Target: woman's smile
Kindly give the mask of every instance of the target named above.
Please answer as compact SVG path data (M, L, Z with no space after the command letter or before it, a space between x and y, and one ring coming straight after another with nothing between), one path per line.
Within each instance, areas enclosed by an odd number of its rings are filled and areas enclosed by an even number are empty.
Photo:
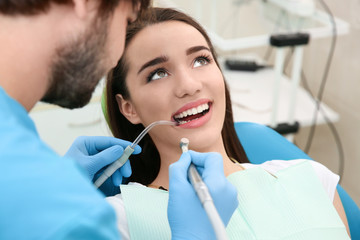
M212 102L210 100L206 99L200 99L200 100L193 102L187 104L180 108L172 117L173 120L180 124L179 126L183 128L192 128L199 127L203 125L210 119Z

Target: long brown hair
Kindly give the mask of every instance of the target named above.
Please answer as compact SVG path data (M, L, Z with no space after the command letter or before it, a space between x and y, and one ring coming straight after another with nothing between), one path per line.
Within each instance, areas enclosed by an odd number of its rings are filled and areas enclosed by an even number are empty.
M115 95L120 93L124 99L129 99L130 97L126 84L126 78L128 70L128 64L126 61L125 54L123 54L116 67L109 72L107 79L106 90L107 114L109 127L115 137L131 141L133 141L144 128L142 124L135 125L131 123L123 116L119 110ZM220 68L216 58L216 54L213 46L208 36L203 28L194 20L185 14L169 8L150 8L144 12L142 16L135 22L128 27L126 36L125 49L136 34L146 27L162 22L173 20L183 22L192 26L198 30L204 37L209 47L217 65ZM150 184L157 177L160 167L160 156L151 138L148 134L140 143L142 150L142 154L131 156L132 175L129 180L141 183L145 185ZM240 163L249 162L244 150L237 137L234 127L233 117L229 90L225 82L226 112L222 132L222 136L226 152L229 157L237 159Z

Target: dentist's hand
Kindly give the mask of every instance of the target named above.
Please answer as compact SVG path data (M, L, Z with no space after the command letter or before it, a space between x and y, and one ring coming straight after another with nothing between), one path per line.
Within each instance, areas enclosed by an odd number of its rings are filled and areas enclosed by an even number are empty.
M207 215L200 202L187 176L189 166L192 161L197 168L203 180L207 186L213 199L216 208L226 227L238 204L236 188L228 181L224 175L222 156L216 153L200 153L191 151L182 154L179 160L171 165L169 169L169 191L168 214L168 218L172 233L172 239L215 239L215 234Z
M120 158L124 150L131 142L111 137L99 136L98 137L92 136L91 137L81 136L76 139L64 157L73 158L87 173L90 180L94 181L101 175L103 168ZM122 177L128 177L132 174L130 162L128 161L119 169L99 188L105 195L109 196L114 195L120 191L118 187L122 182ZM133 154L137 154L141 152L141 148L137 145Z

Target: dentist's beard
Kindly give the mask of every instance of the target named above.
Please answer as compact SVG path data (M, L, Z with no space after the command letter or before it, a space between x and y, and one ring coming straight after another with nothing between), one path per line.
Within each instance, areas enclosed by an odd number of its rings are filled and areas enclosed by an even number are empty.
M53 104L70 109L83 107L90 101L92 94L102 77L106 74L107 69L105 64L106 58L106 53L107 25L107 21L103 19L89 28L86 32L70 43L63 46L57 50L55 58L51 68L49 87L41 101Z

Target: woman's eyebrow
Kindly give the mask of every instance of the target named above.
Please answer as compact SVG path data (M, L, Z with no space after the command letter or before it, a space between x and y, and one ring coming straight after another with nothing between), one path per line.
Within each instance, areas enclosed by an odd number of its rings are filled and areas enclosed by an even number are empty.
M138 74L146 68L149 67L165 62L169 61L168 60L168 57L164 56L160 56L160 57L155 58L147 62L143 65L142 66L138 72Z
M138 74L146 68L162 63L169 61L167 56L161 56L156 58L155 58L149 61L142 65L143 66L139 69ZM189 55L202 50L206 50L210 52L211 52L209 48L205 46L201 46L201 45L199 46L195 46L190 48L186 50L186 55Z
M191 54L202 50L206 50L210 52L211 52L209 48L205 46L196 46L192 47L186 50L186 55L190 55Z

